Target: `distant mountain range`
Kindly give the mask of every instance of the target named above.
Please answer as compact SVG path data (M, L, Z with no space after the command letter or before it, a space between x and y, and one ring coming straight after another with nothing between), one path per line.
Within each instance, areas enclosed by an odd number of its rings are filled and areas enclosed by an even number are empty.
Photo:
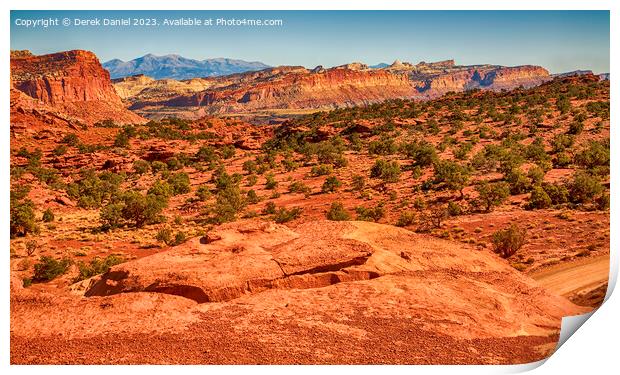
M251 71L257 71L271 67L261 62L253 62L224 58L219 58L200 60L196 60L183 57L179 55L173 54L162 56L157 56L152 54L148 54L130 61L124 61L117 59L110 60L102 64L104 68L108 70L113 79L126 77L141 74L157 79L171 78L179 80L200 77L220 76Z

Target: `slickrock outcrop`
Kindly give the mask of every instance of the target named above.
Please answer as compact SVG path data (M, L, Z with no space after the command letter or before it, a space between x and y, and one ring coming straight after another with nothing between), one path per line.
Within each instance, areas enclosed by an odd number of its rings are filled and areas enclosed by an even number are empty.
M32 111L32 107L46 106L46 111L62 118L69 123L76 123L89 124L108 119L121 123L140 123L146 120L126 109L111 83L109 73L102 67L97 58L92 52L80 50L74 50L46 55L35 56L26 51L15 51L11 53L11 87L16 91L12 96L11 114L28 113L36 119L37 114ZM12 117L12 123L26 125L29 119L18 116ZM18 98L23 94L32 99L28 105L20 106L23 101Z
M183 81L165 80L149 80L142 77L130 77L115 81L115 87L119 95L131 104L132 109L145 116L157 117L159 111L174 108L184 109L189 113L199 109L205 113L249 112L271 110L323 109L369 104L389 99L404 98L428 99L439 96L451 91L463 91L477 88L495 90L509 89L521 86L531 87L552 79L548 71L541 67L533 66L504 67L491 65L459 66L452 60L430 63L422 62L416 65L398 61L384 68L372 69L362 63L353 63L326 69L319 67L310 70L302 67L280 67L222 77L204 78Z
M47 300L40 293L35 301L27 289L14 291L11 306L12 362L106 363L106 358L117 358L124 363L511 363L541 359L553 350L562 317L584 311L565 299L551 294L493 254L464 245L429 237L391 226L364 222L310 222L293 229L267 222L249 220L224 225L200 238L196 238L167 251L115 266L109 272L74 285L72 294ZM143 350L134 346L138 342L149 342ZM28 358L20 356L26 352L38 357ZM32 320L33 314L47 319Z

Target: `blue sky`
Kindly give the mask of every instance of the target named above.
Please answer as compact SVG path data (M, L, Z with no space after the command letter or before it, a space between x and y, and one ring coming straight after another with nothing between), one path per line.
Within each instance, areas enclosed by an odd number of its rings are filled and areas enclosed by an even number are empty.
M264 62L271 65L333 66L355 61L371 64L382 62L390 63L395 59L412 62L455 59L458 64L488 63L512 66L526 64L540 65L555 73L579 69L589 69L597 72L609 72L609 11L604 11L11 11L11 49L28 49L37 54L41 54L73 49L84 49L94 51L102 62L115 58L129 60L150 53L161 55L173 53L196 59L225 57ZM214 18L283 19L283 26L277 27L96 27L69 27L29 28L14 25L17 19L35 19L48 17L57 18L152 18L156 19L185 17Z

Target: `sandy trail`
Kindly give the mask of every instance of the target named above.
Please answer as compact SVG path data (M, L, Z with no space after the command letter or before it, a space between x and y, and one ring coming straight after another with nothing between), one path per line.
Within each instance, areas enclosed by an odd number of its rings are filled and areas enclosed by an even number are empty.
M529 274L533 279L537 280L540 285L559 295L567 297L578 293L590 291L599 287L607 283L609 275L609 255L604 255L555 265Z

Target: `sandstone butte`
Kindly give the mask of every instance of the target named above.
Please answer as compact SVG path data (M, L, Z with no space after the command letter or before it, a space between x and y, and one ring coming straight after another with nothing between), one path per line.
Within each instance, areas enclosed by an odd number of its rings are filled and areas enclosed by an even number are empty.
M197 78L179 81L169 79L157 80L141 75L113 80L117 92L136 112L148 117L159 117L171 108L178 108L187 118L208 113L231 113L276 110L330 109L375 103L389 99L406 98L428 99L437 97L451 91L457 92L472 89L507 90L521 86L528 87L538 85L551 79L549 72L542 67L528 66L507 67L490 65L458 66L451 60L434 63L420 63L416 65L398 62L381 69L372 69L363 64L356 63L325 69L320 66L311 70L297 66L284 66L220 77Z
M317 363L361 364L384 363L418 364L443 363L520 363L542 359L554 350L562 317L586 311L563 298L552 294L489 252L386 225L364 222L311 221L294 228L253 219L218 226L206 236L193 239L169 250L115 266L108 272L63 289L45 292L22 288L20 280L11 280L11 363L192 363L196 364Z
M10 64L11 68L11 123L13 132L26 131L61 126L77 127L81 125L91 125L97 122L109 119L119 123L142 123L146 121L138 115L126 109L111 83L108 71L103 68L92 51L74 50L45 55L36 56L27 51L12 51Z

